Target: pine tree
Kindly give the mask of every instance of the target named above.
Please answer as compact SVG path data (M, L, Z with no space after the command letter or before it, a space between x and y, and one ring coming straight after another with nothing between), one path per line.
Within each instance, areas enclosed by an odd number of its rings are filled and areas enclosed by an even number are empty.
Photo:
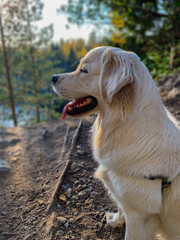
M3 22L3 16L5 16L10 16L10 12L12 11L13 6L9 5L11 4L7 2L6 3L2 2L0 6L0 34L1 38L3 55L4 61L4 66L6 70L6 76L8 87L9 93L9 97L11 109L14 125L15 126L17 126L18 123L17 120L15 105L15 102L14 97L12 84L10 72L10 68L8 54L6 40L4 31L8 31L7 27L5 30ZM8 18L6 17L6 21Z
M29 53L30 67L31 77L33 82L34 104L35 102L36 112L36 121L40 123L40 108L38 86L38 73L37 71L38 69L36 61L36 54L38 47L43 46L52 38L53 33L53 29L52 25L50 25L40 30L37 29L34 24L38 21L42 19L43 4L42 1L38 0L19 0L19 9L18 14L20 21L21 29L19 33L20 34L19 45L20 46L24 44Z

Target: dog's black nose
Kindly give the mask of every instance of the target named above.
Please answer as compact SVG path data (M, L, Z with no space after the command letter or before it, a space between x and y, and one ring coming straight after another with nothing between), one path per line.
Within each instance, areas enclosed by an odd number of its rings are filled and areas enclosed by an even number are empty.
M55 83L57 82L58 78L58 76L57 75L53 75L52 78L52 82Z

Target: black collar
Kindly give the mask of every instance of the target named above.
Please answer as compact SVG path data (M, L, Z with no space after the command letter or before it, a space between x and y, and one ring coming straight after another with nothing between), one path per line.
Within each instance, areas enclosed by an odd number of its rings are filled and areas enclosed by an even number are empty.
M148 176L150 177L145 177L145 178L150 180L161 179L162 181L162 188L160 189L164 190L162 189L169 187L171 185L171 181L169 181L167 177L159 176Z

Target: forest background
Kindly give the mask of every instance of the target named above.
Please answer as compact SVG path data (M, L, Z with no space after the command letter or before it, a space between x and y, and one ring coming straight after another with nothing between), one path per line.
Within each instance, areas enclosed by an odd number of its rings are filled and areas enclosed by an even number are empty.
M53 92L51 84L51 76L56 73L67 72L74 71L80 60L91 48L103 45L109 45L136 52L147 66L153 77L157 83L159 78L168 74L180 72L180 0L123 0L119 1L111 0L70 0L64 5L57 9L57 14L66 14L69 24L76 24L79 26L85 24L94 25L96 30L91 33L87 41L80 37L77 39L63 40L63 33L59 42L53 42L53 24L40 29L35 24L42 19L43 13L44 2L40 0L0 0L0 35L1 39L0 50L0 127L9 126L11 121L14 126L21 125L30 125L36 122L60 119L63 108L67 101L59 97Z

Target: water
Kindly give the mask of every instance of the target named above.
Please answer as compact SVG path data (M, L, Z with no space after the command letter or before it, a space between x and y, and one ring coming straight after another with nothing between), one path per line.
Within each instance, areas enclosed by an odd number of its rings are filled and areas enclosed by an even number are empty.
M32 111L26 110L24 106L17 106L16 109L17 118L18 122L18 126L29 125L31 125L27 123L32 123L33 119L35 122L36 114L35 116L35 112L33 109ZM4 107L0 106L0 127L14 127L14 124L13 119L10 119L11 113L11 109L7 108L5 109Z

